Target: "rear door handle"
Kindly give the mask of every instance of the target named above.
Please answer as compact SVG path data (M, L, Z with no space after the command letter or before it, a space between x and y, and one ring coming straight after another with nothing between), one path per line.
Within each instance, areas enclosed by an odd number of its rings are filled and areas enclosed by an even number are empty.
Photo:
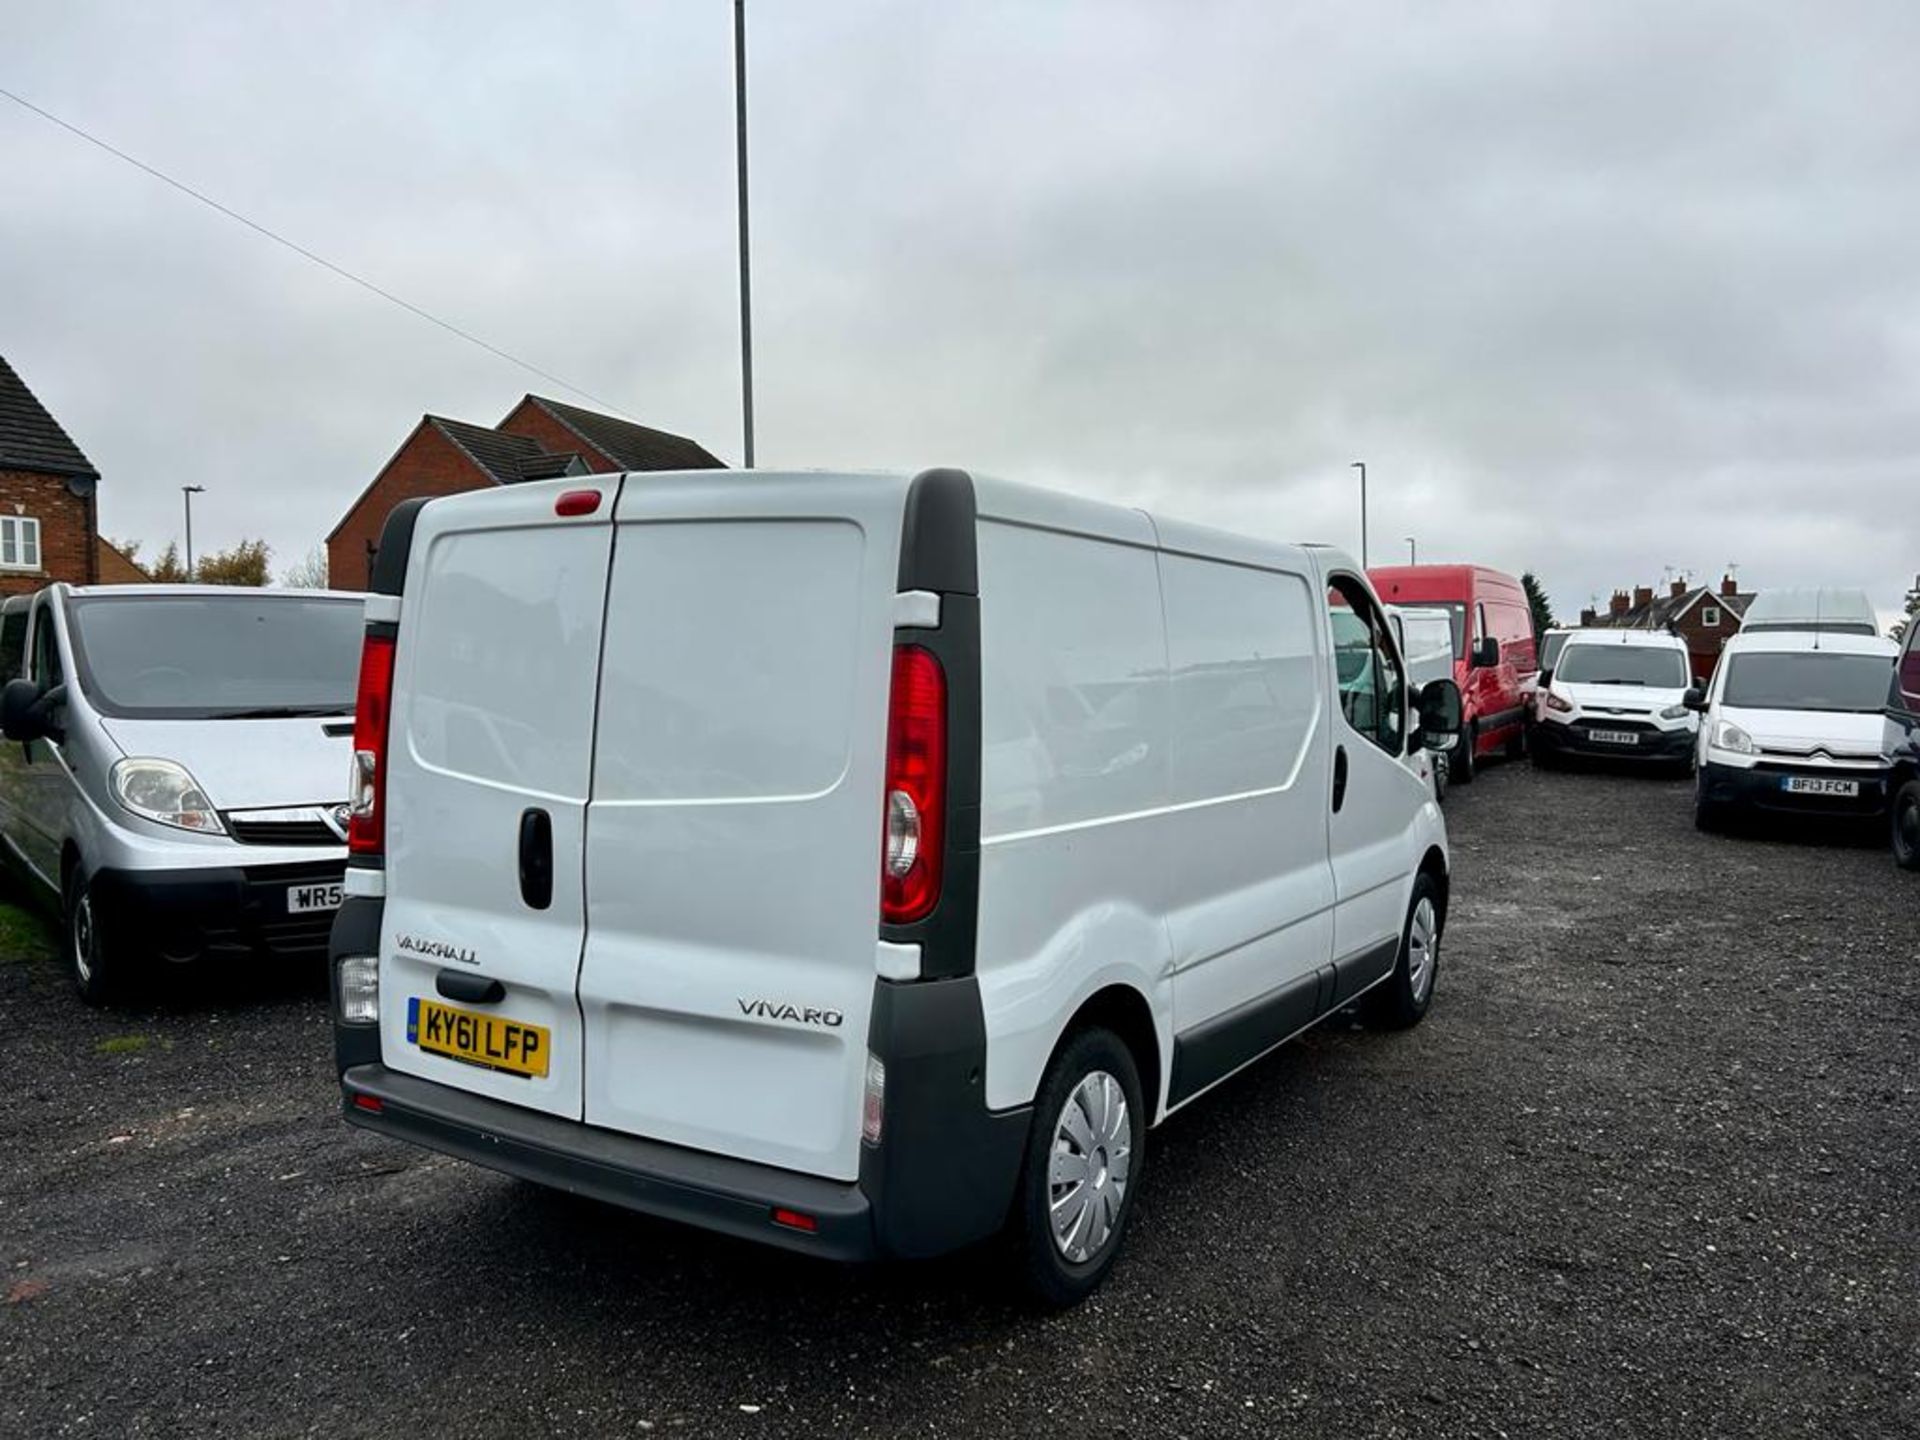
M1347 753L1344 746L1337 746L1335 755L1332 800L1332 812L1339 813L1343 804L1348 781L1348 762Z
M436 974L436 992L446 999L475 1004L497 1004L505 998L506 991L503 982L482 975L443 968Z
M536 807L524 810L519 827L519 880L523 900L531 909L542 910L549 908L552 899L553 881L553 856L551 816L544 810Z

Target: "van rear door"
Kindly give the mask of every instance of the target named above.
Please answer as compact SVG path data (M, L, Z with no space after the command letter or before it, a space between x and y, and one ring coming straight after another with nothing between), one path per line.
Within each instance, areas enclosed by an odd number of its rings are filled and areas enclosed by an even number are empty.
M436 502L422 511L413 540L400 625L386 759L386 892L381 968L383 1060L395 1070L572 1119L581 1116L581 1025L575 990L585 926L582 856L601 637L618 477L524 485ZM561 494L603 491L594 513L562 517L555 510ZM551 894L539 893L544 862Z
M620 502L607 616L587 853L588 930L579 991L585 1026L585 1118L590 1124L846 1181L857 1177L869 1014L876 977L884 743L904 483L896 480L705 473L629 485Z

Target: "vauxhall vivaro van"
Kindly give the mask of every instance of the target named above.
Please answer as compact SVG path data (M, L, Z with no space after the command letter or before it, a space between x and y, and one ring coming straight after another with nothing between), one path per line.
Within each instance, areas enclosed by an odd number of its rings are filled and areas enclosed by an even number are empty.
M1033 1289L1054 1304L1084 1296L1111 1265L1138 1189L1148 1128L1318 1019L1355 1002L1388 1026L1416 1023L1431 1004L1450 891L1445 823L1404 754L1459 724L1457 689L1441 680L1415 709L1383 611L1360 569L1338 552L1268 543L947 470L905 477L707 472L535 482L396 508L378 550L360 679L347 894L333 931L336 1048L348 1121L481 1164L637 1209L828 1257L930 1256L1012 1228Z
M12 867L60 914L64 951L76 989L89 1003L104 1003L155 961L182 963L222 954L323 958L345 864L345 778L362 618L357 594L203 586L57 586L0 608L0 654L6 681L0 719L9 745L0 748L0 842Z

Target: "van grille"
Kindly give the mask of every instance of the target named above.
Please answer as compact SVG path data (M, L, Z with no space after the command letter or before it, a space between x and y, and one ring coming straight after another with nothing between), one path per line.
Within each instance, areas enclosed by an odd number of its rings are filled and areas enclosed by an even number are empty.
M307 846L337 846L345 844L344 835L329 823L327 810L321 807L302 807L290 809L227 812L225 819L229 834L240 844Z

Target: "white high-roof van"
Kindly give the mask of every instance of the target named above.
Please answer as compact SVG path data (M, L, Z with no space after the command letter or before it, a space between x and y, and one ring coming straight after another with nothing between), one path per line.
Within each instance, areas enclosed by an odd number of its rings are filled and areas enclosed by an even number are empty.
M1413 708L1383 611L1359 568L1335 551L1270 544L944 469L914 478L714 471L530 483L397 508L378 548L359 695L347 898L332 933L336 1046L349 1121L488 1166L648 1212L828 1257L926 1256L1017 1227L1030 1283L1055 1304L1087 1294L1112 1263L1139 1183L1147 1128L1320 1018L1358 1000L1389 1026L1418 1022L1431 1001L1448 901L1448 845L1439 809L1403 754L1460 725L1458 689L1437 681Z

